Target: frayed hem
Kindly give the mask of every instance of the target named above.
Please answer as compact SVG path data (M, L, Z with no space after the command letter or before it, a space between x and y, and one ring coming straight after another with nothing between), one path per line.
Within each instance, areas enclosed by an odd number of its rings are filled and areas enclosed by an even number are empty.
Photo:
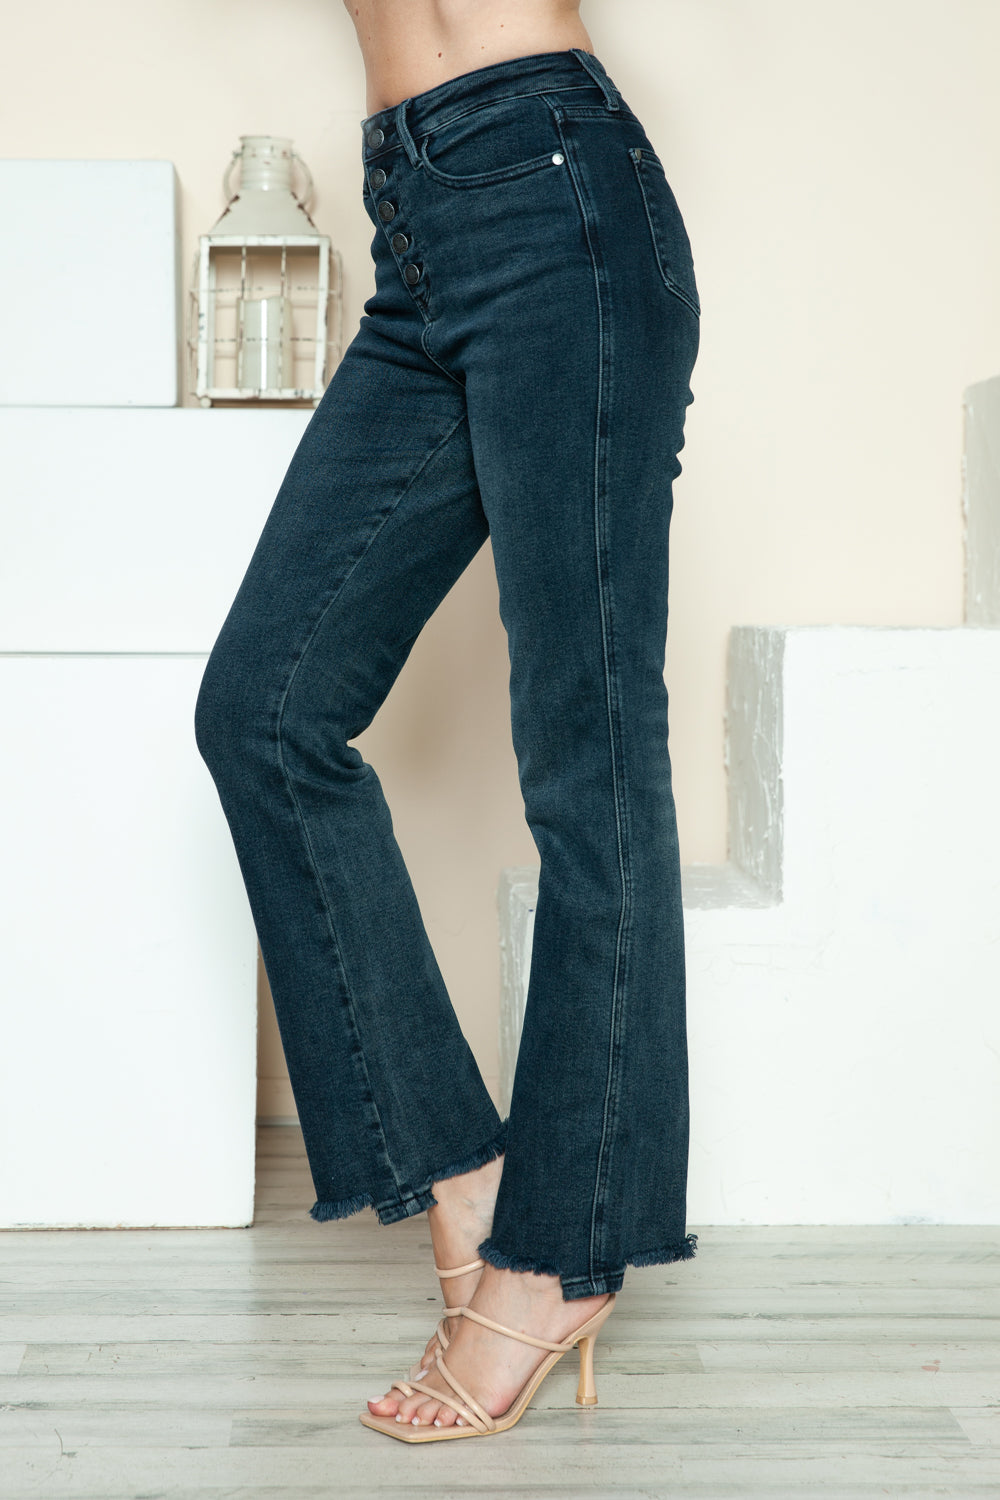
M528 1257L507 1255L496 1248L491 1239L487 1239L477 1246L477 1254L497 1269L505 1269L520 1273L529 1272L540 1275L559 1276L559 1269L550 1263Z
M317 1201L309 1211L312 1218L320 1222L342 1219L359 1212L366 1207L374 1207L373 1200L370 1194L362 1193L350 1198L332 1202Z
M626 1257L626 1263L639 1268L656 1264L664 1264L695 1257L698 1238L697 1234L688 1234L680 1244L655 1250L640 1252L635 1255Z
M491 1239L485 1239L477 1248L477 1253L489 1264L497 1268L560 1277L564 1300L572 1300L619 1291L624 1283L624 1269L603 1271L593 1276L571 1276L562 1274L557 1267L548 1262L524 1256L509 1255L497 1249ZM696 1254L697 1234L689 1234L678 1244L642 1252L625 1258L625 1266L642 1267L691 1259Z
M432 1183L473 1171L505 1152L507 1125L506 1119L498 1131L487 1141L466 1157L430 1175L427 1188L404 1199L376 1204L370 1193L361 1193L347 1199L336 1201L317 1201L309 1211L312 1218L320 1223L347 1218L367 1207L372 1207L382 1225L389 1225L425 1211L437 1203L432 1190Z
M477 1248L478 1254L492 1266L518 1273L530 1273L555 1277L559 1279L564 1300L568 1301L617 1292L623 1286L624 1270L604 1273L595 1277L576 1278L563 1275L555 1265L532 1257L510 1255L496 1249L491 1239L486 1239Z
M455 1163L439 1171L431 1173L432 1182L441 1181L476 1170L505 1152L508 1123L506 1119L496 1134L469 1155Z

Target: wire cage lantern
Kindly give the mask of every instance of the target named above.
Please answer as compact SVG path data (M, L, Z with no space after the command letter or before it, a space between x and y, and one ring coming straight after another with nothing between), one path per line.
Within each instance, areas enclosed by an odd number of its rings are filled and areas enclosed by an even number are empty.
M188 344L190 386L203 408L217 401L319 401L342 349L342 262L329 237L318 231L307 210L314 190L311 175L287 138L244 135L223 176L227 207L209 233L199 237L190 296ZM292 189L295 165L306 181L301 198ZM231 190L232 174L240 166L240 191Z

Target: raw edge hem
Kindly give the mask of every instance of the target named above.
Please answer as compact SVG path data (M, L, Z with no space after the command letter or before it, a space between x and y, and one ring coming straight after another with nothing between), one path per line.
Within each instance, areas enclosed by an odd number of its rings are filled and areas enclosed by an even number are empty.
M504 1120L498 1132L485 1143L468 1156L441 1170L435 1171L430 1175L432 1183L468 1173L476 1170L492 1160L504 1154L506 1143L508 1121Z
M338 1220L351 1216L366 1207L372 1207L383 1226L417 1214L436 1204L437 1201L429 1187L425 1191L412 1195L402 1202L376 1205L370 1193L361 1193L339 1201L317 1201L309 1211L312 1218L319 1222ZM468 1156L431 1175L430 1182L441 1181L473 1171L504 1153L508 1123L505 1119L498 1132Z
M541 1275L560 1276L558 1268L547 1262L529 1257L508 1255L496 1248L491 1238L487 1238L477 1246L477 1254L495 1268L509 1270L520 1273L529 1272Z
M698 1235L693 1233L687 1235L680 1244L659 1249L642 1252L626 1257L626 1263L638 1268L656 1264L664 1264L695 1257Z
M594 1278L564 1278L556 1266L544 1261L524 1256L509 1255L496 1248L491 1238L487 1238L477 1246L477 1254L495 1268L560 1277L565 1301L617 1291L623 1286L624 1270L606 1272ZM626 1257L625 1264L640 1267L691 1259L695 1255L698 1236L692 1233L687 1235L679 1244L642 1252Z
M317 1201L309 1211L312 1218L319 1222L343 1219L361 1211L364 1207L374 1207L373 1200L370 1194L362 1193L348 1199L332 1202Z

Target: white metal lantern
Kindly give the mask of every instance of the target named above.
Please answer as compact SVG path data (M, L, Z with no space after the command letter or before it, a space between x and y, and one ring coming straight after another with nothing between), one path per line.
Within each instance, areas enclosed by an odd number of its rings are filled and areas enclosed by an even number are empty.
M311 175L287 138L243 135L222 180L227 207L209 234L200 236L193 276L188 344L193 388L203 407L218 401L319 401L341 350L342 306L342 263L328 236L319 233L307 210L313 187ZM291 182L296 162L307 180L304 195L297 199ZM229 183L238 162L240 166L240 190L233 194Z

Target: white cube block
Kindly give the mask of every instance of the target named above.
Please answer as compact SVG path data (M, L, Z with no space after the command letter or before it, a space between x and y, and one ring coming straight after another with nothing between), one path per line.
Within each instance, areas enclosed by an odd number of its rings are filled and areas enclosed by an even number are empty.
M1000 743L1000 629L805 626L733 629L727 709L733 864L683 867L691 1110L688 1216L691 1224L997 1223L1000 1218L1000 1006L1000 805L996 793L997 747ZM501 923L503 1101L509 1100L529 978L538 869L516 866L503 872L498 898Z
M181 289L177 179L172 162L161 160L0 160L0 350L0 405L173 406L177 404L181 350Z
M0 453L4 454L0 519L0 651L205 651L211 648L243 576L280 484L312 410L71 410L0 409Z
M212 779L197 750L192 718L204 657L0 656L0 735L6 796L0 802L0 948L4 960L0 1010L0 1227L243 1226L253 1215L256 1087L256 947L254 927L232 843Z

